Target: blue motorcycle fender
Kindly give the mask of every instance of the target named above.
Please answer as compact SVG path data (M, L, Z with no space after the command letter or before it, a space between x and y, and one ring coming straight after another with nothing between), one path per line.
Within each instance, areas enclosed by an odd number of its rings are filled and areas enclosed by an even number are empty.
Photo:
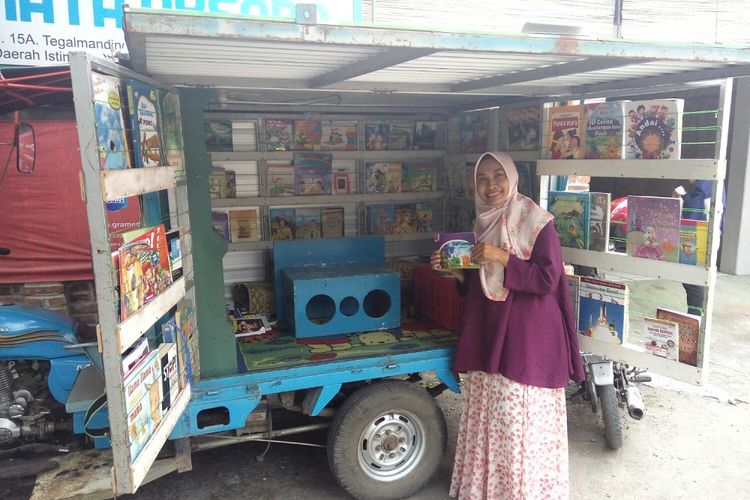
M83 355L76 355L67 357L54 359L50 360L50 370L48 378L48 385L51 395L61 404L66 404L69 395L77 378L79 371L91 364L90 359Z

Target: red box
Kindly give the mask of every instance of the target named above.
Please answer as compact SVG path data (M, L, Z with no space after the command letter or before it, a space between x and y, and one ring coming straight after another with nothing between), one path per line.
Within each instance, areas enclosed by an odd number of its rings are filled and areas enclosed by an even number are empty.
M433 270L429 264L420 264L414 268L414 294L413 301L414 311L432 320L447 329L457 331L460 327L461 318L463 307L463 297L459 295L456 280L453 276L446 277L441 273Z

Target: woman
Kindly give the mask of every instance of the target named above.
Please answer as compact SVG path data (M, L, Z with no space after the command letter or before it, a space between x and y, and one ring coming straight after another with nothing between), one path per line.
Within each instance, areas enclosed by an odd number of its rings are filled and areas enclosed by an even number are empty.
M518 176L513 160L507 154L492 152L481 156L475 168L476 244L471 257L481 265L480 270L451 271L463 284L466 295L460 335L454 362L454 371L467 373L464 400L450 494L462 498L568 498L568 459L566 413L564 389L569 379L583 380L584 376L563 266L560 243L550 214L517 192ZM439 268L439 255L432 254L432 266Z

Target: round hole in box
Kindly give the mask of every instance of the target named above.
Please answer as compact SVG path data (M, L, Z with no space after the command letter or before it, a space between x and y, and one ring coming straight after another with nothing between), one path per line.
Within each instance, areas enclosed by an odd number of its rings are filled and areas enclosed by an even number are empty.
M330 321L336 313L336 305L333 299L327 295L320 294L312 297L308 302L306 306L306 315L309 321L315 324L324 324Z
M365 297L363 303L363 308L368 317L377 318L384 316L391 308L391 300L390 296L385 290L376 289L369 292Z
M345 316L350 317L357 313L359 309L359 301L354 297L350 296L344 298L340 303L339 308L340 312Z

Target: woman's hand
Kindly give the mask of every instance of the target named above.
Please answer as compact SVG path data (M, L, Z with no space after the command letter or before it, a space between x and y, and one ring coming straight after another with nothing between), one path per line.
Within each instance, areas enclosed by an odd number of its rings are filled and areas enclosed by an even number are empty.
M501 263L503 266L507 266L509 259L509 253L502 249L486 242L480 242L473 248L471 256L474 261L480 264L495 262Z
M434 251L431 255L430 263L433 270L444 272L448 272L461 282L463 282L464 275L463 270L459 269L443 269L441 266L441 260L440 256L439 251Z

